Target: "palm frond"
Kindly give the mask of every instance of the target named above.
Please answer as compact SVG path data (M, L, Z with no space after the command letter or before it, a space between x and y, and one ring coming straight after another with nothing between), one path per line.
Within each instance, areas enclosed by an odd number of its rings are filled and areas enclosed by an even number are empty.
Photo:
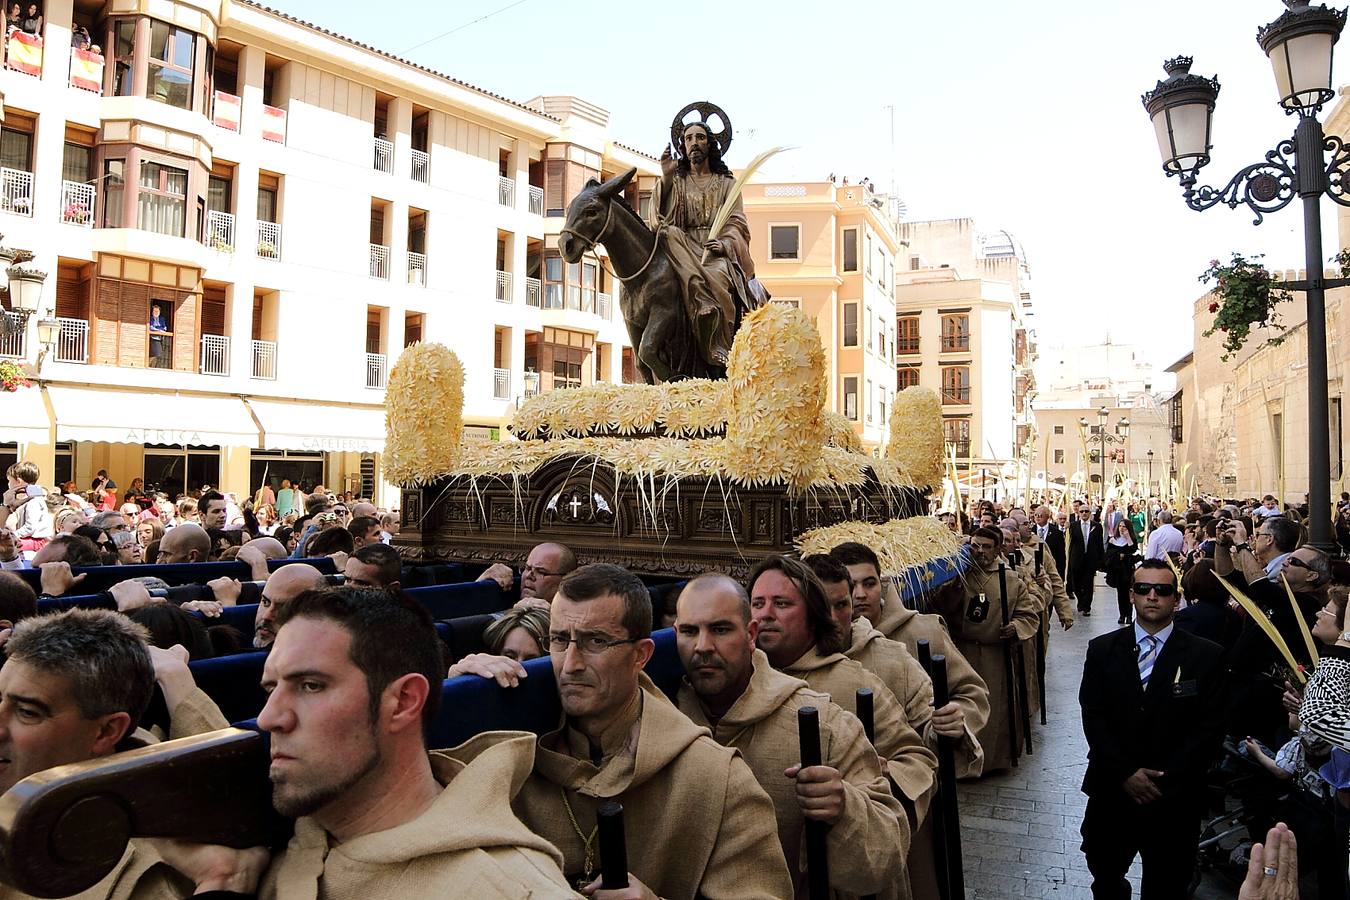
M791 147L781 146L768 149L755 157L739 174L725 200L714 219L709 232L710 239L716 237L725 225L734 208L744 186L755 173L767 160L781 152L791 149ZM701 262L706 265L708 258L708 252L705 248Z

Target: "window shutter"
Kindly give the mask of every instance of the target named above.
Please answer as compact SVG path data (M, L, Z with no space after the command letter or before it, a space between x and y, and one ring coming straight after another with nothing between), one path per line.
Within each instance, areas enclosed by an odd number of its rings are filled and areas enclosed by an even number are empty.
M198 297L194 294L179 294L171 303L174 310L172 349L172 365L175 370L191 372L196 370L198 335Z
M97 282L97 291L93 329L93 361L100 365L118 365L118 325L120 318L120 283L114 279L99 278Z
M146 368L148 360L149 286L131 282L119 282L120 301L119 306L117 344L117 365Z
M201 330L203 334L225 335L225 302L223 297L205 296L202 302L202 319Z
M566 161L561 159L548 159L545 165L545 204L546 210L555 209L562 209L564 205L564 180L566 169Z
M59 318L84 319L84 304L83 285L80 280L77 273L66 270L62 270L57 280L55 314Z

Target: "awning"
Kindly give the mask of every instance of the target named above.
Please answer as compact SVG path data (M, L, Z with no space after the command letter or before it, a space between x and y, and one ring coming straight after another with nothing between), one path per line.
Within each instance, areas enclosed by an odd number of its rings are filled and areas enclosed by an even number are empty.
M109 390L84 387L47 386L54 411L57 441L90 441L137 444L172 444L198 446L258 446L259 430L243 401L235 397L208 396L149 391Z
M14 442L27 443L33 442L45 444L50 440L50 420L38 386L21 387L13 392L0 392L0 443Z
M385 444L385 416L383 408L344 406L314 402L298 403L260 399L253 396L247 402L263 426L264 434L261 448L334 452L382 452Z

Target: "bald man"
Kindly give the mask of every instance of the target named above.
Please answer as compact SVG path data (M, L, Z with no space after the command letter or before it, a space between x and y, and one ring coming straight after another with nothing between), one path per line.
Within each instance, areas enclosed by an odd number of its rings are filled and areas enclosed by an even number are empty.
M378 519L379 515L377 508L374 504L363 501L355 503L351 508L350 512L353 520L360 517L372 517Z
M521 572L521 592L518 607L535 607L547 610L563 577L577 568L576 556L567 546L559 543L547 542L535 546L531 551ZM477 580L494 580L505 591L512 589L515 575L511 568L502 563L494 563Z
M208 561L212 541L204 528L194 523L184 523L165 533L161 541L156 564L171 564L204 562Z
M283 566L272 573L264 585L255 618L253 644L256 649L267 649L271 647L276 635L275 619L281 606L308 590L316 590L328 586L324 576L317 568L307 564L298 563Z

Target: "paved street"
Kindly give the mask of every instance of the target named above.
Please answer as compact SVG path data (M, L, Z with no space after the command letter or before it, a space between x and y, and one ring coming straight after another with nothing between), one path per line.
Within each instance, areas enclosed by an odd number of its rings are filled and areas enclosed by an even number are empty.
M1086 766L1086 744L1082 732L1077 696L1086 646L1092 638L1118 627L1114 591L1098 583L1091 618L1081 618L1068 633L1057 629L1052 636L1047 665L1048 725L1033 725L1034 756L1022 756L1019 768L960 786L966 897L981 900L1010 897L1091 898L1091 878L1079 846L1079 831L1086 799L1079 789ZM1202 884L1195 898L1233 897L1235 892ZM1137 860L1130 877L1137 891L1140 871Z

